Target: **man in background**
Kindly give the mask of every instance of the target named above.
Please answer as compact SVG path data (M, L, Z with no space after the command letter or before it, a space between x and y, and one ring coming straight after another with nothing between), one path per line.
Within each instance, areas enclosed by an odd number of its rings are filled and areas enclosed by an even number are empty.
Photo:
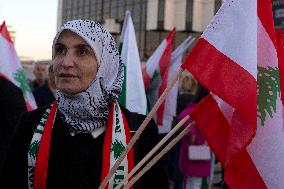
M56 86L55 84L54 75L52 65L50 65L48 69L48 82L46 82L41 86L40 86L33 91L33 94L35 98L36 102L38 106L39 107L40 107L51 104L54 100L55 101Z
M30 83L31 90L33 91L38 87L44 85L45 82L47 82L47 68L48 66L46 62L36 62L34 65L33 73L35 77L35 80Z

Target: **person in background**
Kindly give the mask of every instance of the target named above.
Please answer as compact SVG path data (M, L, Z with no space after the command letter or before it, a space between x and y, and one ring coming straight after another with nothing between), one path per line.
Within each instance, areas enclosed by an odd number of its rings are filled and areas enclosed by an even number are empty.
M15 135L12 142L2 175L0 175L0 183L10 189L18 189L33 188L36 184L38 188L56 189L62 188L91 189L98 188L102 180L106 175L113 164L125 148L126 142L130 140L131 133L135 132L144 120L145 116L133 113L118 105L117 100L121 93L124 76L124 68L114 40L109 32L97 22L89 20L73 20L64 24L58 32L54 39L52 49L52 61L57 91L56 95L58 100L49 107L43 107L31 112L25 113L20 121ZM137 142L133 150L117 170L109 185L113 188L128 174L134 164L134 160L141 160L158 142L158 132L156 124L151 120ZM135 189L168 189L168 181L161 162L157 162L135 185Z
M10 81L2 77L0 77L0 130L0 173L2 168L4 160L5 160L7 151L9 146L16 126L21 114L27 110L25 103L25 102L22 91Z
M194 98L197 88L197 82L193 76L187 72L185 70L182 75L179 82L179 88L177 100L177 115L181 113L187 106L190 103L194 100Z
M34 65L33 73L35 77L35 78L30 84L31 90L33 91L38 87L44 85L45 82L47 82L47 74L48 76L47 67L48 67L47 63L43 62L36 62Z
M206 141L199 130L197 126L193 126L190 130L187 135L183 137L180 150L179 163L180 172L182 173L183 177L183 189L200 189L205 187L202 184L202 179L210 176L211 160L193 160L189 159L189 154L188 150L191 145L207 145ZM178 121L180 121L192 111L195 105L199 103L209 92L202 85L198 85L198 87L194 102L190 103L178 116ZM181 128L185 128L192 120L188 120Z
M40 86L33 91L33 94L36 101L38 107L40 107L48 105L55 101L56 87L55 82L53 69L52 65L49 65L48 70L48 82L46 82L41 86Z
M189 73L185 71L184 71L182 75L179 80L179 88L177 100L177 104L176 115L178 115L182 112L181 111L185 109L187 105L193 101L197 90L197 82L193 76ZM182 176L180 172L178 164L179 158L180 149L181 141L180 141L171 149L167 156L168 157L169 175L172 182L172 187L175 189L182 189ZM174 126L178 123L177 116L176 116L173 122L173 126Z

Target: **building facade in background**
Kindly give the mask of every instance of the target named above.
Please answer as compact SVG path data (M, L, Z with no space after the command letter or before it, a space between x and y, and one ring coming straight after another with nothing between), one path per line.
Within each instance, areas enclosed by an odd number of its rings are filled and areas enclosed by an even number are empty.
M272 2L274 18L275 26L277 28L282 28L283 31L284 29L284 0L273 0Z
M89 19L98 21L106 27L113 34L117 41L119 39L125 11L127 10L131 11L132 19L133 19L140 56L141 60L144 61L148 58L173 27L176 27L177 31L175 38L175 47L177 46L190 35L199 37L202 32L221 5L222 0L58 0L58 11L57 30L64 22L75 19Z

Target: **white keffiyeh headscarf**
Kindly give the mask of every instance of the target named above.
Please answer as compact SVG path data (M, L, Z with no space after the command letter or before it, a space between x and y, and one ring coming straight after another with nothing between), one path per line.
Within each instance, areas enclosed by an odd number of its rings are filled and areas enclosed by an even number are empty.
M57 92L57 96L59 100L58 107L59 111L63 114L63 118L66 123L70 125L70 133L90 133L101 127L106 126L109 110L109 106L112 100L117 99L121 92L123 80L123 64L120 58L115 42L110 33L97 22L88 20L73 20L75 21L70 21L63 25L55 37L53 44L53 57L54 55L54 46L63 30L69 30L77 34L85 40L95 53L98 65L98 71L95 79L85 91L72 95L64 93L58 90Z

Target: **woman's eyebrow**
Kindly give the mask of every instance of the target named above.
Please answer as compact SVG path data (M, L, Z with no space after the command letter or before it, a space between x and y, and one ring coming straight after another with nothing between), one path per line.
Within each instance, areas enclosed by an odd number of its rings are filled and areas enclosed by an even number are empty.
M78 44L71 47L74 48L89 48L91 51L92 48L87 44ZM58 42L54 44L56 45L54 46L64 46L64 47L66 46L62 43Z
M56 45L54 46L66 46L63 44L58 42L54 44Z
M72 46L75 48L89 48L91 51L92 48L87 44L79 44L77 45Z

